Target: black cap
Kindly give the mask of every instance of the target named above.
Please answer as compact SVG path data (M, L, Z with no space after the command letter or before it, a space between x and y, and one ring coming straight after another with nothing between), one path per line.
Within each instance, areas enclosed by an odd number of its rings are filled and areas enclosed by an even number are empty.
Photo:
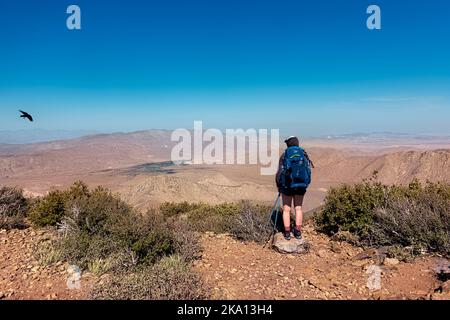
M291 136L284 141L286 143L287 147L295 146L299 146L299 140L298 138L294 136Z

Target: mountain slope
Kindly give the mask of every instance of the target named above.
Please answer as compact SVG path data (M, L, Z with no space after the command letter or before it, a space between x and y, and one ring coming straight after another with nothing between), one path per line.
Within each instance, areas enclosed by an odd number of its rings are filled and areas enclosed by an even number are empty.
M273 176L261 176L257 165L227 165L219 166L197 165L175 166L169 162L171 149L174 143L170 141L170 131L159 130L141 131L143 132L109 134L90 136L69 140L21 145L0 145L0 184L21 186L31 195L42 194L55 187L65 187L77 180L83 180L92 186L101 184L123 194L126 200L143 209L167 201L201 201L214 203L244 199L272 202L276 192ZM397 183L409 183L414 177L424 181L450 181L450 149L386 151L386 143L377 149L363 150L354 147L352 139L346 147L341 139L338 146L328 142L327 147L311 140L304 142L316 166L313 172L313 182L309 190L304 209L309 210L321 204L327 190L331 187L341 183L353 183L369 177L376 171L381 182L390 184Z

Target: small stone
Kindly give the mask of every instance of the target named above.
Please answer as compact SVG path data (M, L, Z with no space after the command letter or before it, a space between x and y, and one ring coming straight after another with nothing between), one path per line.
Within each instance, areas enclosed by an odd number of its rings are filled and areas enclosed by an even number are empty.
M442 285L442 289L443 293L448 294L450 293L450 282L448 281L444 282Z
M317 256L322 257L320 258L324 258L328 255L327 254L326 250L322 249L317 252Z
M351 263L352 266L361 267L362 267L370 263L370 260L356 260Z
M424 290L420 290L416 291L413 293L419 296L423 296L423 297L427 296L429 292L428 292Z
M338 254L342 252L342 250L339 246L338 243L334 242L331 242L330 250L333 252Z
M376 255L376 250L372 249L367 249L369 250L366 250L357 254L357 255L353 257L353 260L359 260L370 259Z
M384 264L390 266L394 265L398 265L399 264L399 260L395 258L385 258L384 260Z
M344 241L355 244L358 243L358 238L349 232L347 231L339 231L339 232L335 234L330 238L334 241Z

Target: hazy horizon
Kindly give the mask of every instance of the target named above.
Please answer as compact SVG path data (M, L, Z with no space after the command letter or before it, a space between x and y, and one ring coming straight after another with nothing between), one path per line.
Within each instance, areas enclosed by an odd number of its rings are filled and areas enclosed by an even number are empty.
M76 139L90 136L116 134L130 134L142 132L162 131L166 131L170 133L173 129L155 128L148 128L148 129L125 131L105 131L83 130L68 130L28 129L6 130L0 130L0 144L25 144ZM303 139L335 139L370 138L391 138L395 139L404 138L408 139L427 138L431 139L436 138L450 139L450 134L443 134L427 133L415 134L400 132L355 132L339 133L324 135L302 135L295 133ZM281 138L286 137L291 134L282 134ZM249 128L241 128L245 130ZM210 128L203 128L205 130ZM186 128L190 130L191 128Z

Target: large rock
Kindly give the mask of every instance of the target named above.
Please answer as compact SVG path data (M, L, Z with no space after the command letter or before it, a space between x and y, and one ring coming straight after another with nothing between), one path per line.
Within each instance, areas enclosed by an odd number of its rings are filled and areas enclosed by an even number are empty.
M299 240L293 237L289 240L285 239L282 233L276 233L273 239L273 243L272 245L275 250L281 253L291 253L300 254L307 253L309 250L309 243L305 240L303 238Z

